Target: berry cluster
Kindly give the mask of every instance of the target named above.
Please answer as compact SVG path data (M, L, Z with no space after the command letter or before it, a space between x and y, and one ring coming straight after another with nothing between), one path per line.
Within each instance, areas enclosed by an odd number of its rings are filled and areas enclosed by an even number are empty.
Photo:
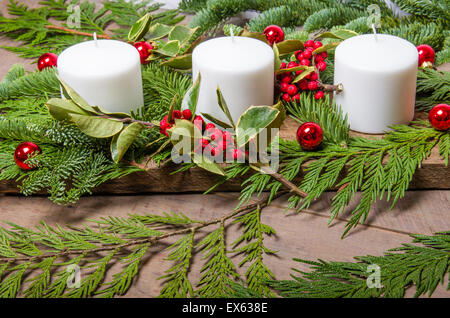
M306 75L303 79L296 83L292 83L296 76L299 76L304 70L299 70L294 72L286 73L279 76L280 85L280 89L283 94L282 96L283 100L287 102L295 100L300 100L300 91L315 91L314 97L321 100L324 96L324 92L320 89L318 80L319 78L317 71L322 72L326 70L327 66L325 59L328 57L327 52L324 52L313 55L313 51L318 48L322 47L323 44L319 41L307 40L304 45L304 50L295 51L295 57L297 61L292 61L287 64L283 62L280 69L289 69L304 65L305 66L311 66L313 59L317 70Z
M235 139L229 131L219 129L212 123L206 124L204 120L201 116L198 115L194 117L193 124L201 131L203 138L198 139L198 143L195 147L194 152L197 154L209 155L216 158L216 162L218 157L225 158L232 158L235 160L240 160L245 158L245 152L240 149L237 149L235 145ZM167 114L160 122L160 133L169 136L167 130L173 127L176 119L180 119L191 120L192 114L188 108L182 111L176 110L173 111L172 119L169 122Z

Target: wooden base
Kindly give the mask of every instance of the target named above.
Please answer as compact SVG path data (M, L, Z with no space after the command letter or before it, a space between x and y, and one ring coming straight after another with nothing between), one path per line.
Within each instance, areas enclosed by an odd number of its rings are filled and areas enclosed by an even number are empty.
M193 193L204 192L216 184L220 177L199 168L192 168L187 171L171 174L180 167L174 164L169 164L164 167L160 168L150 162L146 167L147 171L135 173L116 180L109 181L94 189L94 193L99 194L132 194L155 193ZM431 156L424 161L422 167L417 170L410 185L410 189L450 189L450 167L445 167L443 161L439 156L438 150L436 147L432 152ZM298 124L289 117L285 122L280 132L280 136L285 139L294 139ZM242 182L251 175L249 175L233 179L217 187L216 191L240 191ZM12 194L19 193L16 182L12 181L2 181L0 184L0 193L7 193ZM383 135L367 135L355 132L350 132L354 136L362 136L372 138L381 138ZM296 182L300 181L302 174L297 177Z

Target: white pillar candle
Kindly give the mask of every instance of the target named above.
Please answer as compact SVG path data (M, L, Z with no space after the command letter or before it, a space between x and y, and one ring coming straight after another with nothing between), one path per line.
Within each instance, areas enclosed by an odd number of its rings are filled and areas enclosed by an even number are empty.
M138 51L131 45L124 42L113 40L94 40L77 44L66 49L59 55L57 68L60 77L64 81L85 99L89 104L102 107L104 109L111 112L123 112L127 113L142 106L144 102L142 84L140 59Z
M222 37L209 40L202 43L195 48L192 59L194 79L201 73L201 81L197 109L197 113L207 113L223 121L227 121L218 105L216 92L218 85L230 110L231 115L236 124L240 115L251 105L273 105L274 83L274 54L272 48L262 41L252 38L235 36L233 37Z
M380 34L368 34L349 38L337 46L335 54L335 67L334 84L343 83L343 92L335 94L336 103L341 106L344 112L348 114L348 118L351 129L361 132L370 133L382 133L388 130L388 126L396 124L406 124L413 119L414 115L416 83L417 76L418 54L416 47L410 42L395 36Z

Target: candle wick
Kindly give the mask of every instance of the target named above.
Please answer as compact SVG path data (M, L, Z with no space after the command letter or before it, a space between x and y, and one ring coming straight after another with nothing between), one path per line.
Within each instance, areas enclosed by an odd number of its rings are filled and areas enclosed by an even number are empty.
M375 24L372 24L372 28L374 35L376 41L377 39L377 34Z
M93 34L93 38L95 43L95 46L98 47L97 35L95 31Z
M232 27L230 27L230 33L233 44L235 41L234 32Z

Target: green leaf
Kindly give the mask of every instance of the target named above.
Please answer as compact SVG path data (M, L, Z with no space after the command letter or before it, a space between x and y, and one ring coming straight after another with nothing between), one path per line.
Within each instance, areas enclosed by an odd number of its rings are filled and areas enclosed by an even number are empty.
M316 39L321 38L330 38L343 40L359 35L358 33L352 30L343 29L339 29L339 30L325 32L317 36Z
M337 47L341 42L341 41L337 42L333 42L326 44L321 47L320 47L313 51L313 55L327 51L331 49L333 49Z
M224 176L226 175L223 169L217 164L213 162L207 158L201 155L195 155L193 156L194 162L195 164L201 168L211 172L217 174Z
M170 104L168 113L167 118L168 121L171 121L173 117L173 112L175 108L177 99L178 99L178 95L175 95L172 99L171 104Z
M197 27L193 29L182 25L176 25L170 32L168 36L169 41L177 40L178 41L182 44L186 43L192 36L196 31L199 28Z
M209 114L205 113L201 113L202 116L213 123L223 128L232 128L232 126L231 125L220 120Z
M251 106L240 116L238 121L236 131L237 147L240 148L244 147L250 140L256 137L259 133L261 129L268 127L276 120L280 112L277 108L269 106Z
M101 113L107 115L109 116L107 117L124 118L131 118L131 115L126 113L118 112L109 112L105 110L98 106L93 106L91 107L97 111L95 112Z
M172 26L164 25L159 23L155 23L150 27L148 31L147 36L150 40L155 40L160 39L168 35L172 29L173 28Z
M180 50L180 43L178 40L174 40L168 42L164 45L160 47L156 50L156 52L164 55L173 57L177 55Z
M191 121L193 121L196 113L196 110L198 99L200 87L201 78L201 74L199 73L195 81L192 86L186 93L183 99L182 104L182 109L190 109L193 115Z
M281 74L295 72L301 70L308 70L312 68L314 71L314 68L313 67L309 67L305 65L300 65L302 66L299 66L287 69L288 68L283 69L280 69L276 71L276 75L280 75Z
M68 99L72 100L73 102L84 110L91 113L96 113L95 109L88 103L76 92L68 85L58 76L57 77L58 79L61 84L64 96Z
M252 38L260 40L266 43L268 43L266 37L263 33L259 32L251 32L244 29L244 30L237 35L240 36Z
M76 114L70 114L71 119L77 126L77 127L87 135L96 138L106 138L111 137L115 135L121 131L123 127L123 122L117 120L99 117L93 116L88 116Z
M135 122L125 127L120 133L121 134L116 134L113 138L111 142L111 151L112 159L117 163L122 159L128 149L133 143L136 138L144 127L142 124Z
M148 13L141 18L131 27L129 32L128 35L128 39L130 42L134 42L138 41L144 37L148 31L152 21L152 16Z
M51 98L46 104L50 114L54 119L61 121L66 120L70 120L69 114L73 113L83 115L91 115L71 101L57 98Z
M274 67L275 71L281 70L280 69L282 62L280 58L280 56L278 48L275 44L273 47L274 55Z
M186 54L184 55L183 55L171 58L168 60L161 63L160 65L165 66L171 67L177 69L183 70L187 70L192 68L192 54Z
M297 83L298 82L304 78L309 74L313 72L314 72L314 67L306 67L308 68L304 71L293 80L293 83Z
M221 92L219 87L218 87L216 92L217 94L217 98L219 106L229 121L233 128L236 128L236 126L234 122L228 107L224 98Z
M284 55L292 53L298 50L303 50L304 46L303 42L299 40L286 40L276 44L279 54L280 55Z

